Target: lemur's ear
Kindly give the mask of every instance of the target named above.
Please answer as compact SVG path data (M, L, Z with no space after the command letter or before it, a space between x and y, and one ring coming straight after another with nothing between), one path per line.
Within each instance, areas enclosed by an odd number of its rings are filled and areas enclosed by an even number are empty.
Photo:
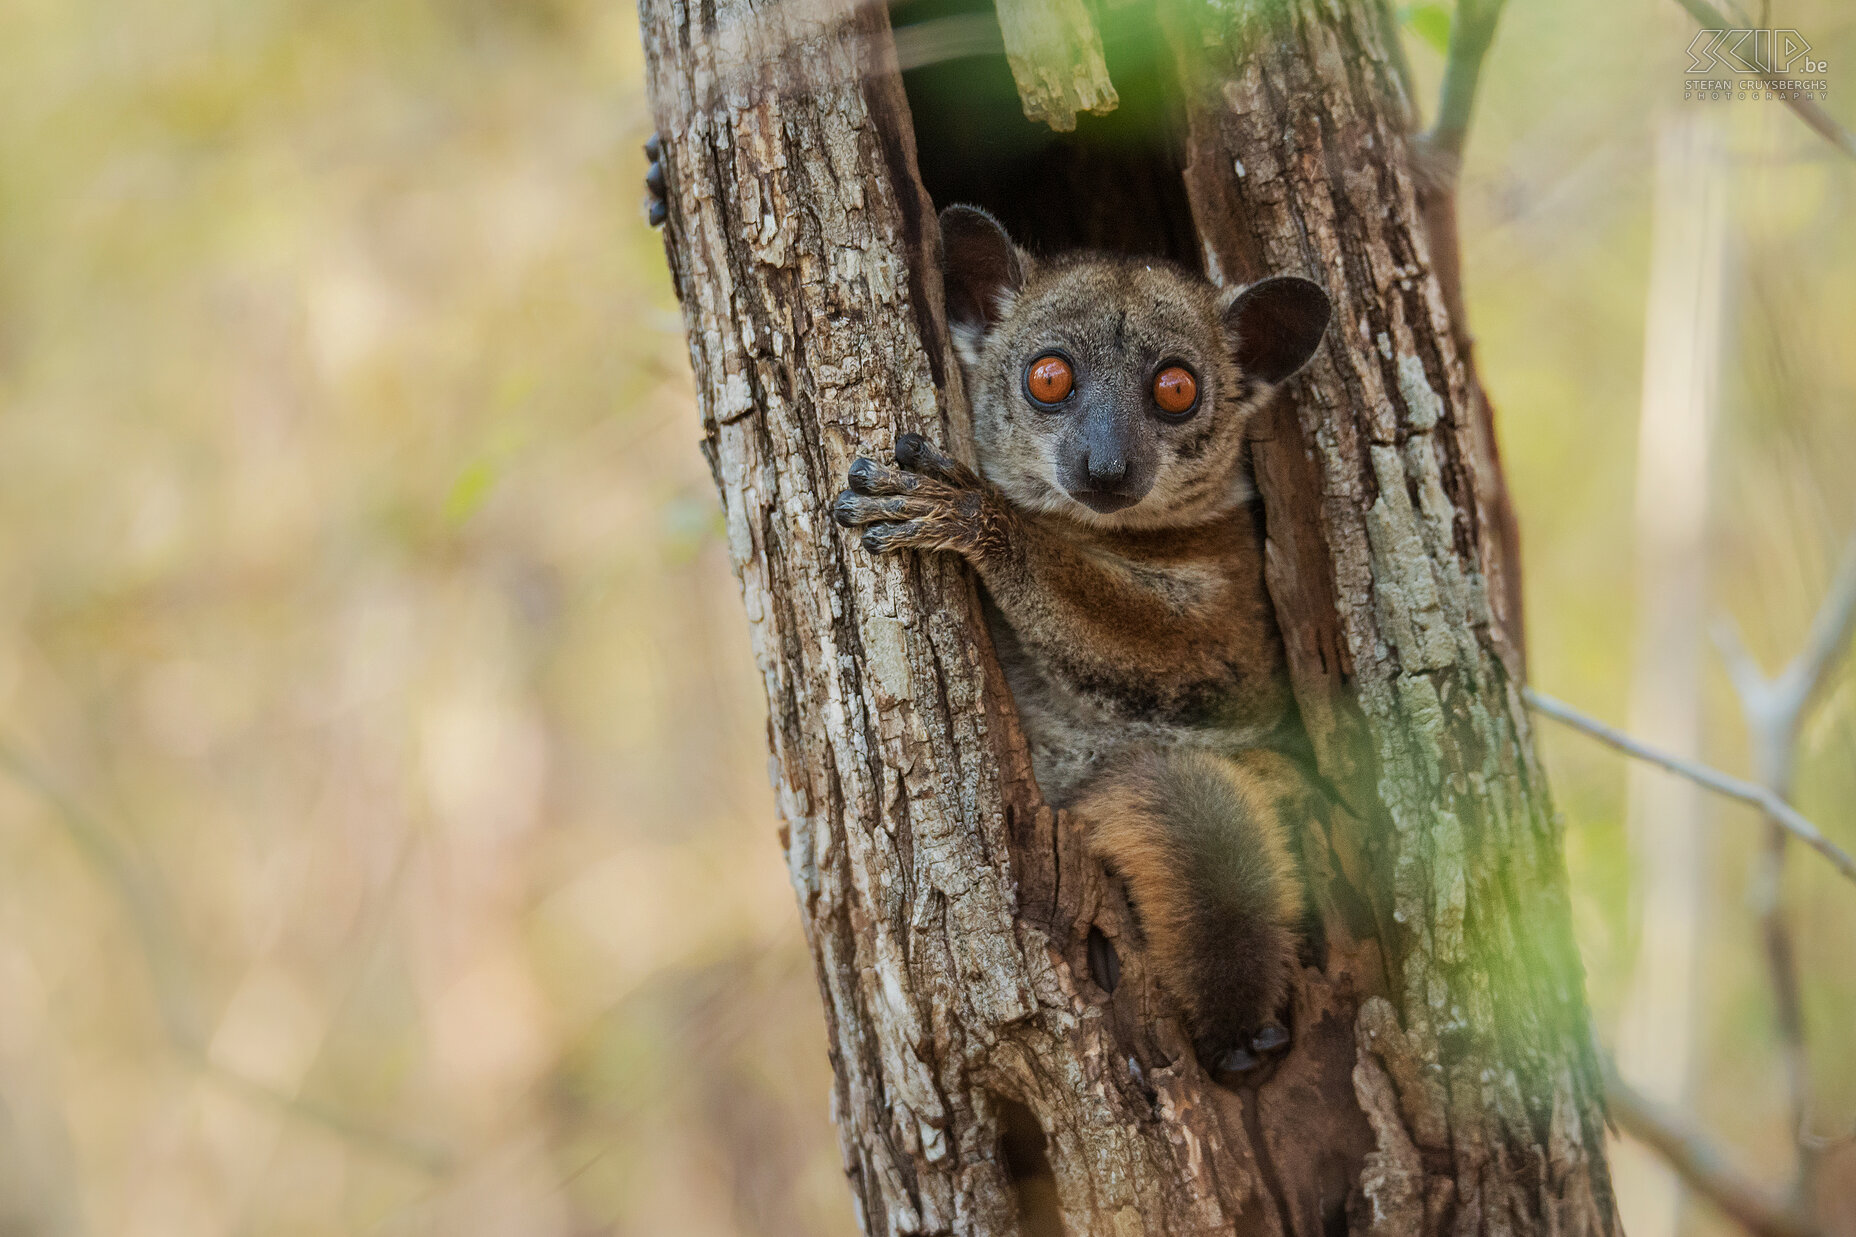
M944 282L949 323L985 332L998 322L1010 298L1025 282L1027 264L1025 256L1016 247L1002 225L990 214L974 206L954 205L942 211L939 218L942 241Z
M1331 313L1330 299L1318 285L1300 277L1282 276L1259 281L1230 296L1224 311L1224 322L1236 340L1236 358L1245 373L1273 384L1282 382L1300 370L1311 359L1327 327Z

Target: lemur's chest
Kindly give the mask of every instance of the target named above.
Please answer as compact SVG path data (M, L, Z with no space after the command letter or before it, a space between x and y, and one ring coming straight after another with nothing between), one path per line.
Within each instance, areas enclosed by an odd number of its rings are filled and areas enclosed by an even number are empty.
M1101 762L1131 745L1192 746L1234 751L1272 741L1288 713L1288 695L1280 643L1262 580L1260 559L1237 555L1120 560L1110 574L1127 587L1095 595L1053 596L1053 608L1066 601L1068 613L1044 630L1015 630L996 609L989 609L992 628L1044 794L1061 805Z

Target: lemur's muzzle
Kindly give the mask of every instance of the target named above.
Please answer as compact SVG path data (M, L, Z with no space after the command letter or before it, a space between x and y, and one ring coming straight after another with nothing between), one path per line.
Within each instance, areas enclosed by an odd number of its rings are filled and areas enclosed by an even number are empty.
M1153 444L1131 426L1127 411L1109 400L1101 405L1084 409L1079 419L1078 432L1069 449L1063 478L1066 491L1077 501L1103 515L1135 505L1151 490L1156 469Z

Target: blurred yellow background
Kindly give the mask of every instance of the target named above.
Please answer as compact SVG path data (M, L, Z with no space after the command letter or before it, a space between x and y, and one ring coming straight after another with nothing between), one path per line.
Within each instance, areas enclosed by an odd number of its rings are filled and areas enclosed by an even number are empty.
M12 0L0 10L0 1232L29 1234L836 1234L854 1231L828 1111L829 1071L816 989L776 843L761 694L726 557L660 244L640 213L646 112L635 12L587 0ZM1534 679L1552 693L1620 722L1631 672L1634 474L1656 125L1678 110L1689 24L1673 3L1513 5L1488 70L1463 200L1470 307L1524 525ZM1715 104L1730 150L1726 327L1706 556L1714 607L1735 615L1770 668L1797 646L1856 514L1856 172L1777 104ZM1707 803L1714 839L1691 1105L1710 1129L1774 1182L1788 1169L1785 1099L1746 887L1757 834L1744 810ZM1582 738L1545 727L1599 1033L1609 1043L1637 956L1621 761ZM1801 852L1786 877L1801 946L1821 1134L1856 1124L1856 893ZM1856 845L1856 675L1844 674L1806 734L1799 802L1845 846ZM1830 63L1835 113L1856 85L1856 20L1835 0L1782 6ZM1724 680L1710 662L1705 681L1707 756L1744 772L1744 742ZM1414 33L1416 71L1434 84L1440 57ZM1701 1207L1684 1231L1727 1231Z

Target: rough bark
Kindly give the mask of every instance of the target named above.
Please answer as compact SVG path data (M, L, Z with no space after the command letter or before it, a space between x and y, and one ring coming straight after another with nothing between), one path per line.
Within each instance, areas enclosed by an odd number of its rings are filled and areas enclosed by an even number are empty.
M1270 584L1283 618L1306 720L1325 768L1368 822L1357 840L1374 878L1362 889L1380 926L1405 1035L1431 1072L1450 1132L1447 1171L1433 1171L1427 1188L1478 1230L1603 1231L1615 1225L1603 1158L1602 1091L1586 1028L1582 972L1570 934L1560 837L1519 693L1519 653L1496 617L1491 582L1504 558L1482 473L1476 396L1428 252L1411 164L1409 106L1388 50L1389 27L1376 5L1284 4L1271 27L1181 23L1189 88L1188 187L1209 264L1231 280L1282 270L1318 270L1335 298L1336 332L1257 450L1271 543Z
M913 429L964 449L964 405L942 318L934 214L915 169L913 127L881 5L644 0L641 11L670 204L666 243L688 330L705 436L769 702L772 766L792 878L819 975L836 1078L833 1109L861 1222L868 1233L1053 1232L1019 1216L1053 1196L1073 1234L1610 1232L1613 1228L1580 973L1570 942L1558 838L1485 584L1490 548L1470 450L1463 371L1420 237L1405 160L1404 113L1366 0L1307 7L1256 48L1186 12L1173 30L1189 90L1188 187L1208 260L1228 278L1270 269L1318 273L1334 295L1340 327L1257 451L1269 522L1271 575L1307 724L1339 805L1313 813L1301 848L1320 925L1295 988L1292 1052L1260 1086L1228 1091L1208 1082L1145 968L1125 898L1085 854L1073 822L1041 803L965 570L945 561L870 558L826 514L849 463Z

